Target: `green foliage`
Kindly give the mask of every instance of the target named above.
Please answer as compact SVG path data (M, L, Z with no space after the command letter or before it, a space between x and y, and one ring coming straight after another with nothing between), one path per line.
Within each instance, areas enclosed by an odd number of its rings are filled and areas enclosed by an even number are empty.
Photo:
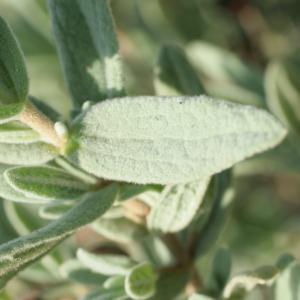
M24 144L8 143L0 143L0 163L6 164L31 165L36 165L46 163L54 158L58 156L58 152L53 146L46 143L40 142L35 142L33 143Z
M62 67L63 67L65 78L76 109L80 109L81 105L88 100L96 102L104 99L121 95L123 88L122 68L118 52L118 44L114 32L114 28L109 6L109 0L103 0L99 1L93 0L86 1L84 0L49 0L49 6L52 18L52 22ZM67 32L68 38L65 37Z
M148 263L142 263L132 269L125 279L125 289L127 294L133 299L147 299L155 293L155 289L156 275L154 271L152 266Z
M200 96L202 97L137 97L117 98L91 107L83 117L76 138L79 145L73 156L82 168L98 176L113 180L119 180L140 183L157 183L161 184L182 183L203 179L221 171L254 154L268 149L279 143L285 135L285 129L269 114L265 111L248 106L244 106ZM231 147L234 140L235 148Z
M112 185L103 190L89 195L76 206L61 218L36 231L26 236L15 239L6 244L0 246L0 288L2 288L6 283L9 280L25 267L40 258L47 253L58 244L76 231L76 230L100 217L111 205L115 199L117 190L115 185Z
M40 299L127 300L244 300L248 299L299 300L299 262L291 255L283 254L274 265L263 266L266 255L271 258L288 246L297 253L299 229L297 202L299 196L290 183L292 177L298 187L299 155L299 87L300 61L295 39L300 30L294 17L292 26L284 29L284 36L275 28L270 1L227 1L197 0L121 1L99 0L48 0L48 7L45 0L5 0L0 3L0 10L12 24L15 34L0 16L0 289L6 288L1 299L33 298L26 291L31 289ZM26 56L28 77L23 55L15 36L19 37ZM63 86L59 63L62 68L70 100ZM279 147L273 150L286 136L288 137ZM50 30L51 21L54 35L53 41ZM293 32L292 44L288 32ZM116 25L112 15L118 16ZM288 133L281 122L289 128ZM120 52L117 35L121 43Z
M159 198L155 203L148 217L148 226L150 229L164 233L180 231L189 225L192 221L203 200L209 180L202 180L204 181L178 185L174 185L168 186L164 189Z
M134 264L129 258L123 255L96 255L89 253L82 249L77 250L77 256L80 262L84 265L95 272L105 275L124 275L128 273L128 272Z
M88 186L77 179L68 173L60 169L46 166L39 166L37 167L17 167L6 170L4 176L8 184L15 190L24 194L28 198L34 198L47 201L56 200L70 200L78 198L88 191Z
M18 114L20 113L27 98L28 92L28 78L23 56L18 43L12 31L6 21L0 16L0 39L1 43L0 52L0 102L1 104L0 121L2 123L14 118Z
M200 82L197 74L189 62L183 50L178 47L174 46L164 46L161 50L159 56L157 64L155 70L155 79L154 83L157 94L162 95L168 96L175 95L199 95L205 93L205 89Z

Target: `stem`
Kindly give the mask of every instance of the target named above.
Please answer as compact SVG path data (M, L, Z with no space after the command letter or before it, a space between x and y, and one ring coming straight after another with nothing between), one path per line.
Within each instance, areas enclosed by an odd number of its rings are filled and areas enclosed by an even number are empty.
M23 110L18 119L23 123L27 125L36 131L48 142L60 149L62 153L66 144L66 140L58 135L54 128L54 123L45 115L36 108L31 102L27 101Z

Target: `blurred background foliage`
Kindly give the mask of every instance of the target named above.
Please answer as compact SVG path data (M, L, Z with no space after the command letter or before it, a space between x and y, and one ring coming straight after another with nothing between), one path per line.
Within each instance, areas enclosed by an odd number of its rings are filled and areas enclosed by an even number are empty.
M155 93L154 77L159 75L157 62L163 45L176 44L186 51L187 57L194 67L208 94L243 103L247 103L270 109L290 128L290 136L280 147L238 165L235 169L235 199L232 213L217 245L227 245L232 252L235 271L248 269L263 264L272 264L282 252L290 252L300 260L300 172L299 133L300 121L300 57L298 53L300 46L300 0L113 0L112 5L121 51L125 66L127 93L133 95ZM67 118L71 107L54 46L46 1L42 0L0 0L0 12L9 22L14 29L24 51L31 81L31 94L43 100L61 112ZM72 244L88 243L90 249L102 241L89 232L86 234L78 234L68 245L56 250L56 261L44 260L26 271L17 279L11 282L0 299L56 299L69 284L59 284L56 289L47 289L47 285L58 280L49 270L58 267L62 258L70 257L73 250ZM32 206L16 205L1 202L0 211L0 243L39 227L41 222ZM201 270L207 269L211 263L210 254L198 263ZM68 299L72 299L72 294L82 293L80 286L67 291ZM22 215L30 216L30 224L21 223ZM43 288L39 298L34 297Z

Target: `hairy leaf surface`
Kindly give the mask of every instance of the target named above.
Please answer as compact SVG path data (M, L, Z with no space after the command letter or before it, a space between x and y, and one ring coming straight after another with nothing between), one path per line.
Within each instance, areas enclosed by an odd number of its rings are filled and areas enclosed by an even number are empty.
M225 169L246 158L275 146L284 138L286 131L274 117L265 111L254 107L235 104L202 96L198 97L157 97L145 96L117 98L92 106L83 118L75 138L79 144L78 149L72 154L82 168L100 177L117 180L140 183L149 183L172 184L190 182L206 178Z
M128 273L130 269L134 266L134 262L129 258L123 255L109 255L111 254L96 255L88 252L80 248L77 252L77 256L81 263L95 272L105 275L109 276L114 275L124 275Z
M77 199L82 195L88 191L88 186L80 181L76 178L63 170L57 168L45 166L38 166L34 167L16 167L7 170L4 175L9 185L17 191L22 193L29 198L31 197L43 200L70 200Z
M117 193L117 186L113 184L104 189L94 193L89 194L76 206L67 213L61 218L34 232L26 236L18 238L0 246L0 289L14 276L20 271L46 254L53 248L81 227L88 224L96 219L106 212L112 204L116 197Z
M61 62L64 72L65 78L72 96L75 108L79 109L84 102L88 100L97 102L104 99L122 94L123 86L122 69L118 51L118 44L115 36L113 22L109 6L109 1L105 0L98 1L92 0L50 0L49 5L55 37Z
M21 165L36 165L46 163L54 158L59 155L56 148L49 144L41 142L34 142L36 143L22 144L14 144L0 143L0 163L8 164Z
M167 186L162 193L161 196L152 208L147 220L149 229L160 231L164 233L180 231L189 225L196 213L203 200L207 187L209 183L209 179L198 182L186 184Z
M28 93L28 78L23 56L23 54L13 33L9 26L4 19L0 16L0 106L1 110L0 117L0 123L4 122L12 118L19 113L20 113L26 100Z

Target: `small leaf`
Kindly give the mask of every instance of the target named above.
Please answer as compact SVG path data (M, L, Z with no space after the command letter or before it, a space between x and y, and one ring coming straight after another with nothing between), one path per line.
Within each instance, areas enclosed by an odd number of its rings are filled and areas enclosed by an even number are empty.
M0 16L0 39L1 43L0 50L0 112L0 123L8 121L12 119L21 112L28 95L28 78L24 61L24 58L18 43L11 29L4 19Z
M124 289L114 289L112 290L100 289L95 291L94 291L83 297L82 300L124 300L128 299L127 295L125 295Z
M73 99L73 102L76 109L80 109L83 103L88 100L96 102L112 97L119 96L123 93L123 81L122 68L118 51L118 43L114 31L114 27L109 5L109 1L105 0L98 1L92 0L50 0L49 5L55 37L62 67L63 67L66 81Z
M298 56L291 56L279 61L274 61L268 66L265 79L265 85L267 96L267 103L271 111L295 133L299 136L300 134L300 111L299 107L300 101L300 62Z
M189 299L190 300L214 300L214 299L205 295L197 294L192 295Z
M92 271L88 268L84 266L81 262L75 259L67 261L60 267L60 272L64 278L66 278L74 282L81 283L81 284L94 285L98 286L106 280L106 277Z
M90 253L82 249L77 250L77 257L81 263L95 272L105 275L109 276L114 275L126 275L133 266L134 262L126 256L122 255L108 255L110 254L97 255Z
M230 167L246 158L275 146L284 138L286 131L276 119L265 111L257 108L208 98L204 96L196 97L158 97L144 96L131 98L117 98L92 106L82 119L81 125L75 138L79 144L78 149L73 153L73 157L83 169L100 177L114 180L141 183L173 184L190 182L203 179Z
M116 275L118 276L111 277L106 280L103 284L103 286L106 290L107 289L124 288L125 282L125 276L123 275Z
M155 292L155 287L157 276L151 264L146 262L140 264L132 269L130 273L126 276L125 281L125 290L128 296L133 299L147 299L151 297Z
M228 283L225 288L222 296L226 299L239 295L243 295L253 289L257 286L270 286L274 281L277 275L278 275L279 269L275 267L271 266L264 266L259 268L254 271L245 272L239 275L234 276Z
M18 122L8 122L10 123L0 124L0 143L19 144L25 144L35 142L41 140L41 136L36 132L34 130L23 124Z
M39 166L35 167L17 167L9 169L5 172L4 176L9 185L13 187L17 191L23 193L26 197L30 198L30 197L48 201L53 200L70 200L77 199L88 191L88 186L77 179L68 173L60 169L46 166Z
M20 271L46 254L66 238L72 234L78 229L92 222L106 212L113 203L117 195L118 190L117 185L113 184L95 193L87 194L81 202L59 219L36 231L34 231L30 234L13 240L0 246L0 289L14 276Z
M47 220L55 220L61 217L62 216L74 206L74 204L72 203L53 203L53 202L49 204L44 206L39 209L39 216ZM44 202L43 200L40 201Z
M207 187L209 183L209 179L199 182L195 182L186 184L167 186L163 191L160 198L155 204L150 213L147 219L148 226L150 229L160 231L164 233L177 232L187 227L192 221L204 197Z
M273 295L272 299L277 300L299 300L300 298L299 279L300 281L300 264L296 261L291 261L291 257L285 257L289 262L288 264L287 260L283 265L283 261L280 262L281 272L277 278L274 285L273 290Z
M196 72L190 64L183 50L176 46L164 46L161 50L159 56L157 64L155 70L155 81L154 81L156 93L163 96L180 95L198 95L206 93L201 83Z
M246 104L264 106L264 98L263 75L261 71L254 66L246 63L233 53L209 43L203 42L193 42L186 49L188 57L197 70L203 75L211 80L211 85L206 84L206 88L210 94L231 99L235 101L240 101ZM240 94L244 97L232 97L232 94ZM245 97L249 98L247 102L245 101Z
M135 240L143 239L146 234L145 228L125 218L120 218L116 219L102 219L98 220L92 224L92 228L98 233L111 240L122 243L129 243Z
M35 142L37 143L21 144L14 144L0 143L0 163L8 164L21 165L34 165L46 163L54 158L59 155L56 148L51 145L41 142Z
M42 203L45 201L31 198L27 198L24 194L17 191L10 186L6 181L4 177L4 172L8 169L12 167L8 165L4 165L0 164L0 197L13 201L23 203Z
M229 278L231 270L231 256L230 251L226 248L221 248L219 249L218 249L213 259L212 269L210 277L208 284L208 288L209 294L218 297L222 292Z

